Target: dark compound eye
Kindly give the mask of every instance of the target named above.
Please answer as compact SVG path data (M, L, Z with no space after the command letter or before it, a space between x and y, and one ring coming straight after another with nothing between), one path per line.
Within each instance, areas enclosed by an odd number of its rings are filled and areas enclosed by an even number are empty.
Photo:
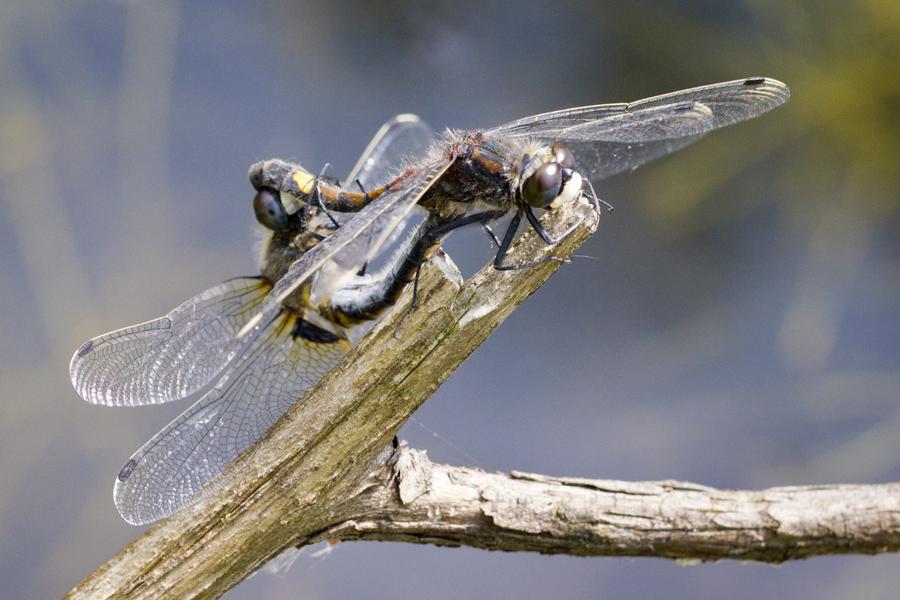
M557 144L552 147L553 155L553 162L555 162L565 169L574 169L575 163L573 156L564 146Z
M522 189L525 202L530 205L537 208L545 208L555 201L559 194L562 181L562 168L557 163L548 163L543 165L530 177L525 182Z
M253 205L257 220L265 227L271 230L275 231L286 228L288 224L288 217L278 197L273 190L263 188L258 192L254 198Z

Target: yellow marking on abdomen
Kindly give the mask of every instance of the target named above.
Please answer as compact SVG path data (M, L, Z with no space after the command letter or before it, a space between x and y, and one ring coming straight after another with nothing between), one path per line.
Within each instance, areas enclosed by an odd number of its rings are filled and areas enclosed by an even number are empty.
M310 194L316 178L310 174L298 168L294 173L292 177L297 184L299 189L305 194Z

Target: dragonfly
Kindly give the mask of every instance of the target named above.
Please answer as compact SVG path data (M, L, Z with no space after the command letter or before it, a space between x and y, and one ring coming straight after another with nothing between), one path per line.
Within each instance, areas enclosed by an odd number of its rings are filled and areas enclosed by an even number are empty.
M523 218L547 244L554 244L580 225L580 221L558 237L551 237L536 218L535 209L551 210L586 197L598 215L602 206L591 182L631 169L685 147L713 130L759 116L789 100L791 90L784 84L771 78L751 77L657 96L634 102L588 106L540 114L488 129L470 131L450 130L416 160L408 161L399 177L379 188L354 190L349 185L335 186L321 179L315 182L318 204L327 210L358 211L341 229L293 263L265 300L259 312L242 327L237 337L251 336L277 314L282 303L315 276L320 278L310 286L310 300L335 322L350 325L364 321L393 304L445 236L457 228L511 217L501 241L494 237L498 247L493 264L497 270L524 268L545 262L504 265L505 255ZM373 258L416 206L426 209L427 216L387 275L364 286L343 287L349 277ZM280 181L304 180L304 176L290 177L290 164L278 166L289 173ZM272 188L290 197L296 185ZM271 183L279 178L262 176Z
M274 190L256 177L263 169L251 168L251 182L257 190L252 204L258 221L270 232L262 254L260 276L231 279L198 295L161 318L99 336L81 345L70 363L70 378L77 393L90 403L113 406L134 406L164 403L193 396L215 383L198 401L144 445L121 468L114 487L114 502L123 518L134 525L157 521L213 493L229 481L218 475L256 441L342 358L351 347L352 332L317 313L303 290L286 299L278 316L251 338L235 341L238 330L256 313L265 298L294 261L337 230L341 222L310 202L309 193L316 178L338 188L341 182L324 176L316 177L291 164L292 181L301 181L308 194L293 190L296 195L283 203ZM373 187L382 184L396 172L403 152L426 150L435 138L431 129L414 115L398 115L380 129L346 180ZM270 161L266 174L278 171Z

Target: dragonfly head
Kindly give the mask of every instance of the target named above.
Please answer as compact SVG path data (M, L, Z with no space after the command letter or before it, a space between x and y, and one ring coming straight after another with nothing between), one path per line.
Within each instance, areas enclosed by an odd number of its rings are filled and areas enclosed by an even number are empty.
M318 178L298 165L275 159L254 164L250 169L249 174L251 183L257 191L253 204L257 220L268 229L278 232L288 227L290 218L306 206Z
M521 191L522 199L529 205L536 208L553 209L576 199L580 196L583 181L581 176L574 170L575 162L571 153L563 145L556 144L547 151L537 154L531 161L527 158L523 160L523 173L529 167L533 160L539 161L539 166L529 175L525 176L521 185Z

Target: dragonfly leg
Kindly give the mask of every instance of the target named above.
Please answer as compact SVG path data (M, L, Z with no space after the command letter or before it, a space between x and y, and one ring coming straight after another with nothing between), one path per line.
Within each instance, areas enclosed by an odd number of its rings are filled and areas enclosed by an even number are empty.
M535 230L545 243L549 245L554 245L558 243L566 237L582 224L588 215L583 216L574 224L556 238L552 238L539 222L533 212L531 206L526 205L522 207L529 223Z
M413 297L409 308L404 313L399 320L394 330L392 335L394 338L399 340L398 333L400 328L407 317L414 309L418 307L417 298L420 274L422 266L421 262L416 269L413 284Z
M556 257L550 257L537 261L516 265L504 265L502 264L511 243L514 238L523 213L527 216L531 214L529 221L546 243L552 245L559 241L553 241L547 233L540 225L534 217L528 206L525 210L519 209L511 220L495 258L493 265L496 270L506 271L507 270L515 270L532 267L552 261L567 263L570 261ZM572 231L570 228L560 239ZM580 219L576 226L581 223Z
M305 209L305 217L308 223L310 211L315 204L328 218L337 229L340 225L322 200L319 190L319 182L325 175L326 170L331 166L327 162L320 173L315 179L309 196L309 200L306 204Z
M489 236L492 242L496 247L500 247L500 241L494 233L492 229L486 224L483 224L482 226L484 230Z
M590 200L593 206L595 212L599 217L601 214L601 209L600 205L601 203L607 207L609 212L612 212L614 208L611 204L599 198L596 193L589 179L585 179L586 182L590 191ZM591 231L592 235L596 230L599 223L599 219L593 226Z

